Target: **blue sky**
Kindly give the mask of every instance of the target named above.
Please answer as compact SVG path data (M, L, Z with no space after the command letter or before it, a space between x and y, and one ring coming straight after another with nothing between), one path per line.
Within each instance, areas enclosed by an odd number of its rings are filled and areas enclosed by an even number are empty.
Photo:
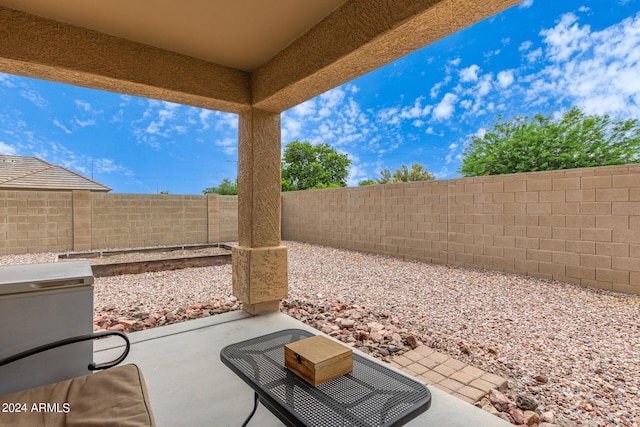
M361 179L374 178L382 168L394 170L404 164L420 162L439 179L458 177L463 149L472 135L481 135L502 115L505 119L538 113L556 114L576 105L588 113L609 114L617 119L640 118L640 0L526 0L518 6L282 113L282 146L293 140L329 143L352 160L348 185L356 185ZM0 154L36 156L93 178L120 193L143 193L200 194L204 188L217 185L224 177L235 178L237 155L237 117L231 114L14 76L0 73Z

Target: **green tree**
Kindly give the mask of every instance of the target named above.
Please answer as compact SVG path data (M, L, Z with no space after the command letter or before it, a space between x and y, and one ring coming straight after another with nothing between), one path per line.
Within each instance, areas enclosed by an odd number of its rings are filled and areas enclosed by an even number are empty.
M203 194L208 194L231 195L238 195L238 190L237 177L234 184L228 178L224 178L218 187L210 187L203 190Z
M395 171L393 175L393 182L414 182L419 181L434 180L435 176L428 172L428 170L418 163L411 163L411 170L403 164L400 168Z
M558 120L553 120L550 116L536 115L530 120L526 117L517 117L504 123L500 116L492 129L482 136L473 136L469 144L464 151L464 158L460 171L463 177L565 169L634 163L640 162L640 127L637 120L614 121L608 116L587 115L575 107L568 111Z
M348 174L348 168L351 162L346 154L341 154L328 144L324 143L313 145L309 142L292 141L285 148L282 163L282 191L289 191L341 187L345 187Z
M435 176L428 172L428 170L418 163L415 162L411 164L411 170L404 164L392 174L389 169L384 169L380 171L380 177L373 180L369 179L361 181L358 185L363 186L377 184L383 184L403 182L412 182L419 181L434 180Z

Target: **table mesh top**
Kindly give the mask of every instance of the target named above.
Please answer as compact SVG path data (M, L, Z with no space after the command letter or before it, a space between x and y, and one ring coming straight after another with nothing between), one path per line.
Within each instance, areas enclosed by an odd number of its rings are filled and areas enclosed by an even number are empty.
M326 382L316 387L312 386L284 367L284 345L314 335L306 331L298 329L289 329L227 346L221 352L221 360L253 387L257 387L278 405L293 413L301 425L316 426L356 426L369 427L401 425L428 409L432 397L426 386L416 381L357 354L353 353L353 372Z

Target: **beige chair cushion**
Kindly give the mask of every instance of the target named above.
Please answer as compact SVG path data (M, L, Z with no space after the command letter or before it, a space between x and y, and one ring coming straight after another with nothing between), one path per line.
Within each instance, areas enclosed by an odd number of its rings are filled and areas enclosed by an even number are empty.
M130 364L88 375L0 397L0 426L29 427L80 426L84 427L99 426L103 427L110 426L126 427L155 426L147 391L141 371L136 365ZM17 408L27 412L15 412Z

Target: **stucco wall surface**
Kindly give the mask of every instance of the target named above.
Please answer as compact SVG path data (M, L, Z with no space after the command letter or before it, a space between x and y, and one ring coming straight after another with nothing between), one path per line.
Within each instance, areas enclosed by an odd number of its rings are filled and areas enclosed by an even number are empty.
M601 289L640 294L640 165L618 166L459 179L440 181L284 193L282 201L282 239L309 242L438 263L503 271L568 282Z

